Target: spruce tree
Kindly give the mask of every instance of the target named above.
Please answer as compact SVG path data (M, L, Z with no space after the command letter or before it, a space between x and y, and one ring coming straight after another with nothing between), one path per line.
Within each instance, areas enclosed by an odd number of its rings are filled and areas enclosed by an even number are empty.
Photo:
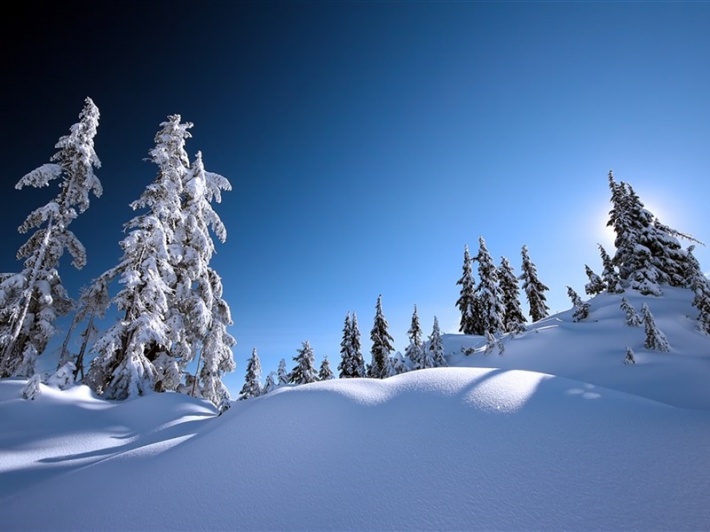
M465 246L464 252L463 271L461 278L457 281L457 285L461 286L459 299L457 300L456 305L461 314L459 331L466 335L481 334L476 325L478 318L477 314L479 313L475 282L473 275L472 262L468 246Z
M505 330L504 323L505 309L503 301L504 296L499 283L498 272L488 251L483 237L479 237L479 250L476 259L479 265L479 285L477 290L484 330L493 334L504 331Z
M590 308L590 303L582 301L578 294L571 287L567 286L567 292L572 302L574 310L573 316L573 320L576 322L586 319L588 317Z
M178 337L179 332L174 304L183 296L175 293L179 274L175 268L180 252L180 235L184 178L189 171L189 163L184 149L185 139L190 137L188 130L193 124L181 124L179 115L173 115L163 122L155 138L155 147L150 150L151 159L159 168L156 178L131 205L132 210L144 210L125 225L129 233L120 243L124 255L118 265L104 274L107 279L118 278L123 287L113 299L113 304L125 315L97 341L93 348L97 355L90 367L86 381L95 392L110 399L123 399L155 390L175 389L180 381L179 357L185 353L184 345Z
M180 374L184 373L197 354L203 363L203 368L210 366L219 371L203 371L198 376L198 380L210 388L221 388L220 384L211 381L216 378L221 381L222 373L233 370L234 364L231 348L237 343L226 331L227 326L232 324L230 308L223 298L222 280L210 265L215 249L211 232L223 243L226 239L226 229L211 205L212 201L221 202L221 190L232 190L229 181L222 176L205 170L201 153L199 151L190 169L184 176L182 199L182 216L176 232L176 244L180 250L174 261L176 281L170 315L167 322L171 332L171 349L160 354L164 357L173 357L178 359ZM174 389L178 386L174 384L166 389ZM209 339L210 347L205 348Z
M640 326L643 322L642 318L639 316L634 308L625 297L623 297L620 304L620 308L625 312L625 316L626 324L632 327L636 327Z
M585 272L589 280L589 281L585 286L585 293L588 295L593 296L603 292L607 288L601 277L594 272L588 265L585 265Z
M228 304L224 301L221 279L209 265L214 249L211 233L223 242L227 235L224 226L211 206L212 201L221 201L221 191L231 189L229 182L222 176L206 171L199 151L192 166L184 148L192 123L182 123L180 115L170 115L155 136L155 145L150 151L150 159L158 168L157 177L130 207L143 212L126 224L130 234L120 243L124 253L119 264L103 276L107 281L116 278L125 286L112 301L126 315L99 339L93 348L97 355L87 375L87 383L97 392L109 398L121 399L153 389L157 391L178 390L207 398L219 406L228 403L229 394L221 380L222 374L235 368L231 347L237 342L226 330L232 322ZM186 368L199 352L197 376L186 375ZM183 375L188 384L182 386Z
M371 351L372 359L368 376L372 378L385 378L391 375L393 372L389 355L394 349L392 345L393 339L388 330L388 324L382 310L381 294L377 300L375 317L373 327L371 331L370 338L372 342L372 347Z
M645 332L646 336L644 346L648 349L656 350L662 352L666 352L670 351L670 347L664 334L656 326L654 317L646 303L642 304L642 315L645 327Z
M521 252L522 256L522 272L519 278L522 282L522 289L525 291L529 305L529 310L532 322L536 322L548 316L549 310L546 304L546 299L544 292L550 289L538 280L535 264L530 260L527 246L524 245Z
M681 248L678 238L682 238L696 241L693 237L666 226L645 208L639 197L629 184L622 182L617 183L610 171L609 178L612 207L608 224L616 232L615 245L617 249L612 262L618 267L619 275L622 286L629 287L646 295L660 295L662 291L661 286L666 285L677 287L685 286L688 263L687 253Z
M353 363L354 376L359 377L366 377L365 362L362 352L361 341L361 335L358 324L357 314L353 311L350 323L350 332L349 336L351 347L351 351Z
M45 205L30 213L18 230L22 235L35 228L35 231L17 253L17 259L24 259L23 269L20 273L3 275L0 279L0 378L12 376L29 377L34 374L37 359L45 350L49 341L56 334L55 318L68 314L72 308L72 303L62 283L58 270L59 262L66 250L72 256L74 268L80 269L86 264L86 253L82 244L69 228L71 222L88 208L91 194L100 197L103 189L93 170L100 168L100 162L94 150L94 138L98 129L99 111L90 98L86 98L78 122L71 127L69 134L61 137L55 146L58 150L47 163L27 174L15 185L18 190L28 186L39 188L48 186L52 180L60 179L58 195Z
M62 345L57 368L62 367L69 362L74 362L74 380L85 378L84 365L84 358L88 344L98 332L95 322L96 318L103 318L110 303L110 298L108 288L108 280L101 276L93 281L89 286L82 288L80 296L73 319L68 332ZM79 353L74 357L69 351L68 347L71 336L76 327L84 320L88 320L81 335L82 341Z
M208 324L205 337L201 344L200 358L198 360L198 366L202 363L195 381L195 385L199 384L201 396L221 408L228 404L230 395L222 379L224 374L234 371L236 366L233 355L232 347L237 343L233 336L228 333L227 327L233 324L229 307L223 297L223 289L220 277L211 268L207 268L207 278L212 299ZM196 395L193 384L192 396Z
M511 265L506 257L502 257L499 272L499 280L503 298L504 316L503 322L504 326L504 331L516 334L524 332L526 319L520 307L518 282Z
M279 386L287 384L290 382L290 376L286 369L286 361L282 358L279 363L277 371L278 384Z
M444 367L448 365L444 356L444 351L439 324L437 317L435 315L431 334L428 339L428 351L435 367Z
M629 365L636 364L633 350L629 347L627 347L626 355L624 360L624 364Z
M611 258L601 244L598 244L598 247L602 261L603 269L601 277L608 293L623 293L624 289L621 284L619 276Z
M277 378L276 374L273 370L266 376L265 383L261 391L261 396L271 392L278 386L276 382Z
M698 324L698 328L705 333L710 334L710 281L703 273L698 262L693 253L694 247L692 244L687 250L688 260L685 276L685 284L694 292L694 297L692 305L698 309L699 313L697 318Z
M422 337L422 333L417 312L417 308L415 304L411 320L411 324L408 332L409 344L405 351L405 357L410 363L413 370L421 369L425 367L423 358L424 358Z
M323 360L319 369L318 376L318 380L321 381L331 380L334 379L334 375L331 369L327 356L324 356Z
M401 353L397 351L391 358L390 356L390 360L392 371L392 375L397 375L408 372L410 369Z
M257 353L257 349L253 348L251 356L247 363L245 382L240 392L239 400L243 400L259 396L261 393L261 385L260 383L262 370L260 360Z
M308 341L302 342L302 348L297 351L297 356L292 359L296 362L296 365L290 374L290 382L294 384L305 384L315 382L317 379L317 374L315 368L315 362L313 350Z

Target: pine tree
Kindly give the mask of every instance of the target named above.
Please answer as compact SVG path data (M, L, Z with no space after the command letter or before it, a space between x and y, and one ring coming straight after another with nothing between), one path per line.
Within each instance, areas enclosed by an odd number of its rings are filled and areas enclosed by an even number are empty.
M393 375L398 375L410 371L405 359L400 352L396 352L392 357L390 357L392 372Z
M493 334L506 330L504 324L505 309L503 301L504 296L499 284L498 272L488 251L483 237L479 237L479 251L476 258L479 265L479 276L480 282L478 288L478 299L480 304L484 330Z
M428 339L428 350L434 365L433 367L444 367L448 365L444 356L444 351L439 324L437 317L435 315L432 331Z
M189 167L184 145L191 124L181 124L179 115L174 115L164 122L155 137L156 145L150 152L151 160L160 167L157 177L131 205L134 210L146 209L126 224L129 233L120 243L124 255L117 266L103 275L108 279L118 278L123 287L113 299L114 304L125 316L110 328L96 343L92 349L98 354L92 362L86 380L95 392L111 399L123 399L155 390L174 389L180 382L179 357L185 353L180 341L177 320L173 305L181 296L175 297L178 274L174 267L180 254L179 235L175 232L181 228L183 183Z
M21 397L27 400L33 400L41 394L41 379L40 375L36 373L31 377L23 388L21 392Z
M329 362L326 355L323 360L319 369L318 376L318 380L321 381L331 380L334 379L334 375L330 367Z
M275 372L271 371L267 376L263 387L261 391L261 395L264 395L276 389L277 385L276 381L277 377Z
M191 166L185 148L192 123L182 123L179 115L170 115L156 135L154 148L150 150L151 161L158 166L157 178L130 207L143 212L126 224L129 234L120 244L124 252L120 264L102 276L108 280L118 277L124 287L113 300L118 309L125 312L124 318L107 331L94 346L95 357L86 380L95 391L109 398L120 399L149 391L179 390L207 398L218 406L228 404L229 394L221 379L224 372L233 371L235 366L231 349L236 342L227 332L227 326L232 324L229 307L224 299L221 279L209 265L214 249L211 232L224 242L226 230L211 206L212 201L221 201L221 190L230 190L229 182L222 176L205 171L200 152ZM199 352L196 377L186 375L186 368ZM186 386L181 384L183 376L190 383Z
M382 310L381 295L377 299L375 320L370 336L372 343L372 347L371 351L372 359L368 376L372 378L385 378L391 375L393 372L389 355L394 349L392 345L393 339L388 330L388 324Z
M642 315L645 326L646 339L644 345L648 349L652 349L662 352L666 352L670 351L670 347L665 336L657 327L653 315L645 302L642 306Z
M526 294L529 305L529 310L532 322L536 322L548 316L549 310L546 304L546 299L544 292L550 289L539 281L535 265L531 261L528 254L528 248L524 245L522 248L522 272L519 278L523 282L522 287Z
M253 348L251 356L247 364L245 382L241 390L239 399L243 400L259 396L261 393L261 385L260 383L262 370L260 360L257 353L257 349Z
M343 334L341 344L341 361L338 367L340 378L357 378L365 376L364 362L361 351L360 340L360 333L358 327L356 314L347 313L343 329Z
M499 272L499 280L503 298L504 316L504 331L516 334L524 332L526 319L520 307L518 282L511 265L506 257L502 257Z
M466 335L482 334L477 328L475 323L480 319L477 315L479 312L475 282L472 269L472 260L468 246L465 245L462 277L458 280L456 284L461 286L460 295L456 303L461 315L459 331Z
M297 363L295 367L290 374L290 382L296 384L305 384L315 382L317 379L317 374L315 368L315 362L313 350L308 341L302 343L302 348L297 351L297 356L292 359Z
M620 308L625 312L625 316L626 324L632 327L636 327L640 326L643 322L642 318L639 316L634 308L624 296L621 301Z
M685 276L687 285L694 293L694 298L692 304L698 309L699 313L697 318L698 324L698 328L705 333L710 334L710 282L707 277L703 274L699 264L693 253L694 246L690 245L687 251L688 259Z
M361 340L361 335L358 324L357 315L354 311L351 318L349 338L351 346L351 351L353 363L353 372L356 377L366 377L365 361L362 353Z
M567 286L567 292L572 302L574 308L573 319L576 322L586 319L588 317L590 308L590 303L582 301L578 294L571 287Z
M627 350L626 355L623 363L627 365L636 364L633 350L629 347L627 347Z
M603 269L601 277L608 293L623 293L624 289L620 281L618 273L611 258L601 244L598 244L598 247L602 261Z
M22 235L33 229L37 229L17 253L17 259L25 259L22 272L12 275L4 275L0 281L0 378L9 376L28 377L34 375L37 358L44 352L50 339L57 332L54 323L57 317L67 315L72 308L72 303L62 283L58 270L59 262L65 250L73 257L73 267L80 269L86 264L86 251L69 227L70 223L89 207L90 195L101 196L103 189L93 170L100 168L100 162L94 150L94 138L98 129L99 111L90 98L86 98L78 122L71 127L69 134L60 138L55 146L58 150L47 163L27 174L15 185L18 190L28 186L43 188L56 179L60 179L59 194L47 204L31 212L18 230Z
M224 374L235 370L236 366L233 355L232 347L237 343L234 337L228 333L227 327L232 324L231 312L227 303L223 298L223 288L220 278L213 269L207 268L207 275L209 290L211 296L210 315L205 338L201 343L202 347L198 361L198 367L202 361L202 366L193 385L192 396L196 395L194 388L199 383L201 397L210 401L221 409L230 402L230 394L222 379Z
M177 358L180 372L184 373L188 364L192 362L197 352L204 363L203 369L211 365L218 372L204 371L197 377L201 381L211 381L205 384L211 388L222 388L211 380L216 378L220 380L223 372L234 366L231 348L236 342L226 331L226 327L232 324L229 306L222 296L223 291L221 279L209 265L215 249L211 232L223 243L226 239L226 229L211 205L212 201L221 202L221 190L232 190L229 181L222 176L205 170L201 153L198 152L190 170L183 174L182 201L182 216L175 231L175 248L180 250L173 257L176 281L168 324L171 334L171 348L160 356ZM209 337L211 349L204 349ZM175 389L178 383L173 383L168 389ZM216 355L217 361L208 360Z
M617 249L613 261L618 268L622 286L629 287L647 295L658 295L662 294L661 285L666 285L678 287L685 286L685 273L688 263L687 253L681 248L678 237L696 241L692 236L679 232L665 225L646 209L633 188L627 183L615 181L612 172L609 172L609 184L612 194L612 207L608 224L616 232L615 245Z
M408 331L409 343L405 351L405 357L410 363L413 370L421 369L425 367L423 358L424 358L422 337L422 333L417 312L417 308L415 304L410 327Z
M591 268L587 265L585 265L585 271L589 281L585 286L585 293L588 295L593 296L603 292L607 288L601 277L591 270Z
M108 280L102 276L93 281L89 286L82 289L72 322L61 348L57 369L64 366L69 362L74 362L74 381L85 376L84 369L84 358L87 346L98 331L94 323L97 318L103 318L110 303L110 298L108 288ZM79 352L75 359L70 352L68 347L71 336L76 327L85 319L89 319L81 335L82 341Z
M281 359L279 363L277 371L278 383L279 386L287 384L290 382L290 376L286 369L286 363L285 359Z

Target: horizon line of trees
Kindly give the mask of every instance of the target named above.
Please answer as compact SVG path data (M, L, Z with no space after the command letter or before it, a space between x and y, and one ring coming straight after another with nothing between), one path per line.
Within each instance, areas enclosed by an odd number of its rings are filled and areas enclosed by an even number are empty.
M123 252L120 262L83 287L77 302L69 297L59 273L59 261L67 251L78 270L86 264L86 250L69 225L90 206L91 196L100 197L103 189L94 171L102 166L93 146L101 114L88 96L77 123L54 146L58 150L47 163L23 176L14 188L47 187L58 181L58 195L30 213L17 231L31 234L16 254L24 262L20 272L0 273L0 378L25 377L38 387L37 361L57 333L56 318L73 314L73 319L61 348L57 369L49 379L63 388L78 380L89 385L96 393L110 399L122 399L152 391L175 391L206 399L221 407L231 399L222 377L236 368L232 350L237 341L226 330L232 323L230 307L224 299L221 278L209 264L215 249L213 235L224 243L227 230L212 206L231 185L225 177L206 170L199 150L191 161L184 147L194 125L173 114L161 123L148 159L158 167L156 178L130 206L138 214L125 224L126 237L118 243ZM661 296L663 285L693 290L699 330L710 335L710 285L692 251L699 240L669 227L647 210L629 183L615 181L611 170L608 175L612 206L607 224L616 232L614 256L598 244L603 268L600 276L585 264L587 295L635 290L644 295ZM455 304L461 315L459 332L486 337L487 353L495 345L503 352L503 338L525 332L527 320L520 307L520 289L526 293L532 323L549 316L545 293L549 288L540 281L526 245L522 246L521 276L516 276L506 256L496 267L481 235L475 257L465 245L459 297ZM379 295L371 334L371 363L364 364L356 313L346 313L341 346L340 378L384 378L408 371L446 365L437 317L425 344L415 304L405 354L395 353ZM250 396L285 382L299 384L334 378L327 357L316 371L312 347L306 340L293 359L297 366L287 373L283 359L276 374L270 373L263 389L259 383L261 368L255 348L247 367L247 379L241 396ZM107 331L98 331L95 323L112 305L122 315ZM568 286L577 322L589 316L589 306ZM81 346L77 354L69 351L69 339L80 326ZM681 247L679 238L694 242L686 250ZM109 286L120 285L117 294L110 297ZM478 284L474 278L473 264L478 264ZM85 372L87 352L94 355ZM652 315L643 320L652 324Z

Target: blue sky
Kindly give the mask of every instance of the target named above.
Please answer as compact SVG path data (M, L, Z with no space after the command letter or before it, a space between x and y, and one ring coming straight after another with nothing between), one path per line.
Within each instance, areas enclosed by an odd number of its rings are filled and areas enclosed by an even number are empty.
M195 124L187 152L203 151L206 168L229 178L234 188L218 208L229 234L212 263L222 277L235 322L237 371L227 382L238 392L252 347L257 347L266 373L286 357L289 366L303 340L312 342L318 362L324 354L337 367L342 324L347 311L357 312L367 360L376 299L380 293L397 349L403 350L414 303L428 335L435 314L446 332L456 332L458 319L455 303L465 243L475 252L482 234L497 263L504 254L519 272L521 246L526 243L542 281L549 286L548 301L552 311L568 309L567 284L583 293L585 263L599 271L598 241L612 248L605 222L608 204L607 172L632 184L647 206L667 224L709 241L707 210L710 124L709 3L684 2L307 2L180 2L36 3L13 17L21 36L2 35L4 84L1 108L3 169L0 199L1 270L19 269L13 255L24 240L15 231L26 215L57 191L14 190L13 185L27 172L48 161L56 141L76 120L86 95L93 99L102 113L96 144L105 192L73 226L88 250L90 263L78 273L67 262L60 273L73 296L84 283L117 262L122 225L134 215L128 206L154 178L156 168L145 160L160 122L175 112ZM710 253L704 247L695 252L705 270L710 269Z

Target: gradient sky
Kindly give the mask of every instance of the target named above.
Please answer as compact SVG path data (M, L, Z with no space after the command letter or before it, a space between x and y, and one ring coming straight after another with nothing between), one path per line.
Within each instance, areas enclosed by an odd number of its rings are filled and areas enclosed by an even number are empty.
M585 263L599 272L598 241L613 251L605 221L609 206L607 172L632 184L648 208L669 225L710 241L707 207L710 160L710 3L678 2L107 2L31 2L15 6L21 13L4 18L0 111L3 167L0 197L1 271L17 271L22 265L13 257L25 238L15 232L25 216L57 191L12 188L24 174L49 161L56 142L77 120L85 97L90 95L102 113L95 147L104 167L97 172L106 192L72 226L88 250L88 265L79 273L66 262L60 272L73 297L81 285L117 263L123 224L134 215L128 206L155 177L157 166L145 161L161 121L174 113L195 124L187 148L191 156L201 149L207 169L226 176L234 186L218 208L229 234L212 263L222 277L235 322L237 370L227 381L234 395L240 390L251 347L257 347L266 374L285 357L289 367L302 341L310 340L318 362L327 354L335 371L345 313L357 312L367 362L376 298L380 294L397 350L403 350L414 303L428 336L435 314L446 332L458 331L456 299L465 243L475 252L482 234L496 262L506 255L519 274L521 245L527 244L554 313L570 307L566 285L583 294ZM710 269L708 248L695 251L704 269Z

